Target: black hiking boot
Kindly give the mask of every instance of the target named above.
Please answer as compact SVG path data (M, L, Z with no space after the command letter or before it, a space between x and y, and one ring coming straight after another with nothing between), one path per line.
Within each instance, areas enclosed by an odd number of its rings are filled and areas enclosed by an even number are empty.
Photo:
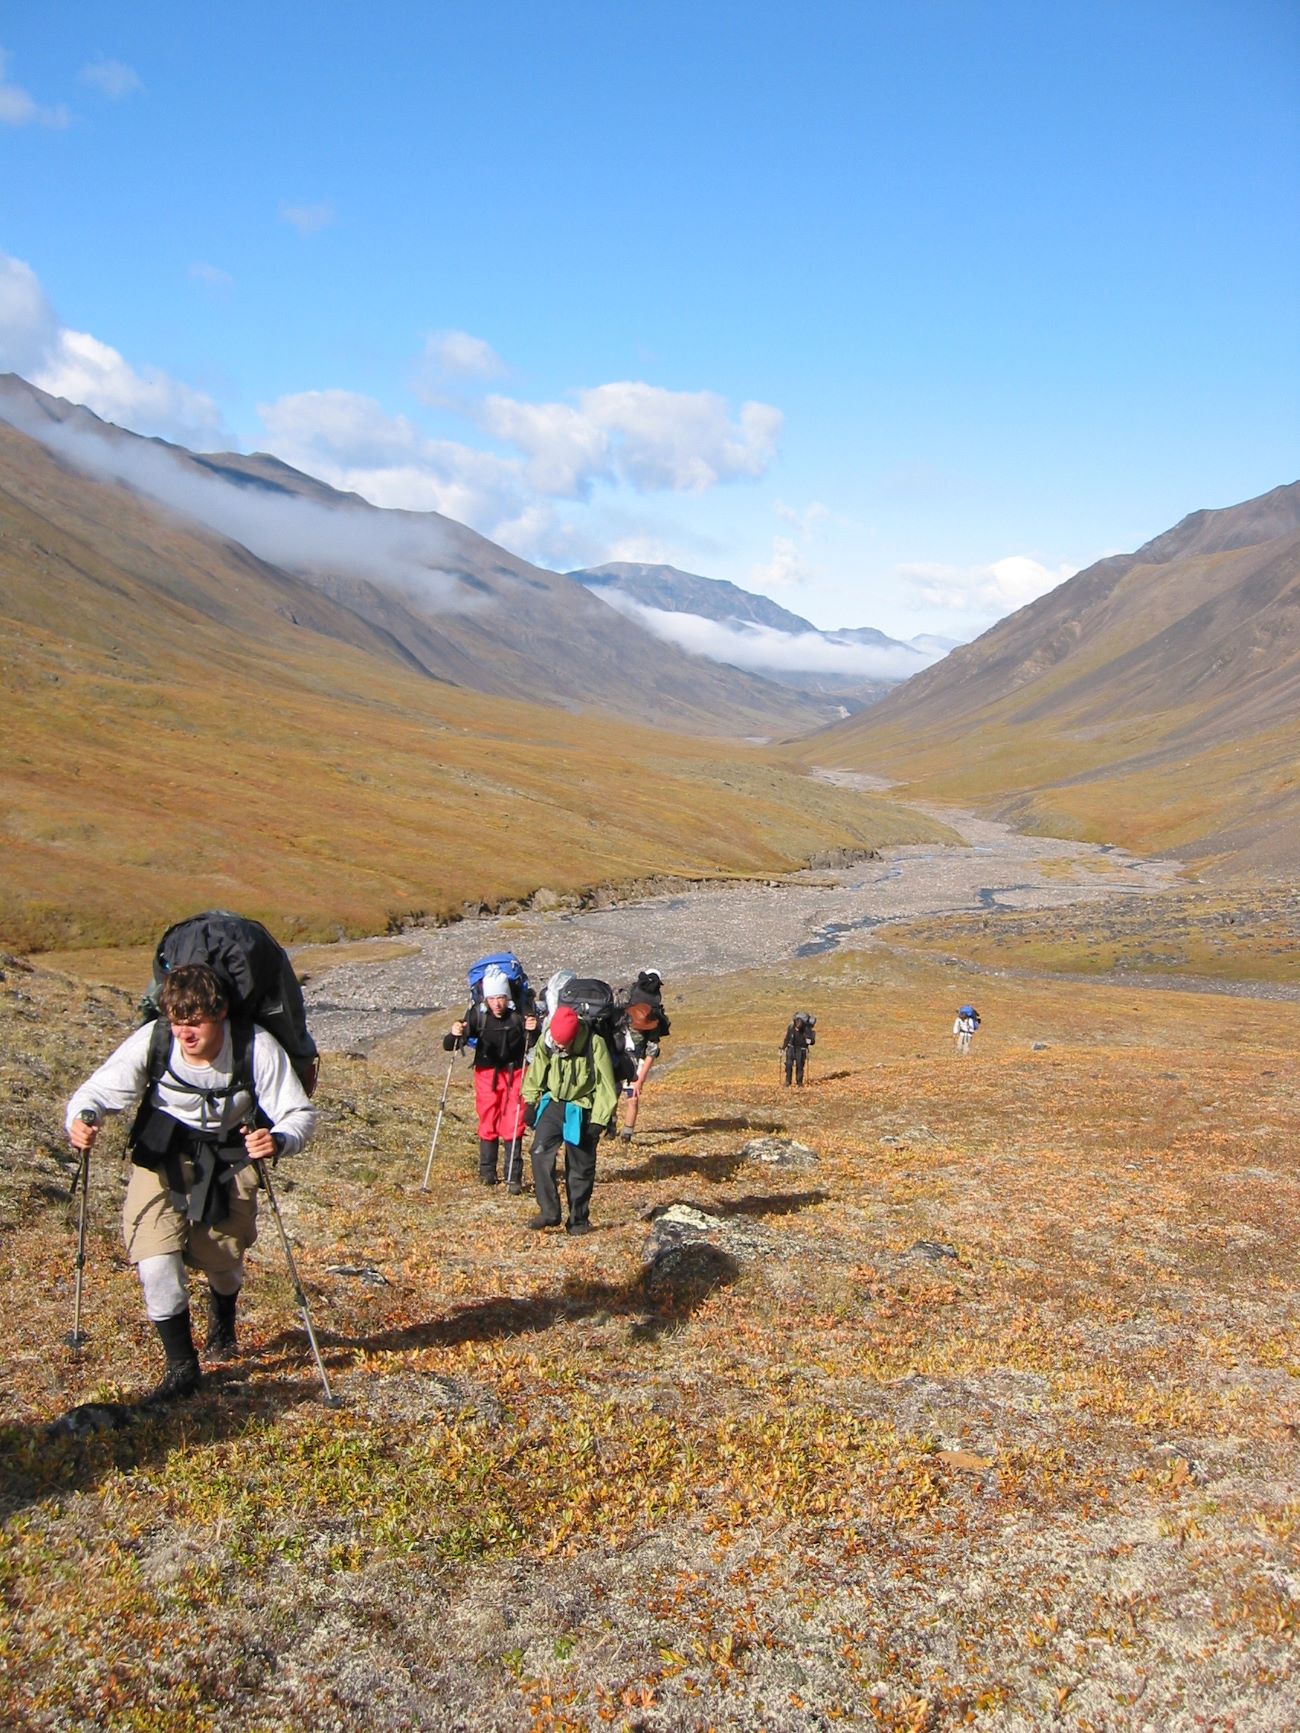
M238 1294L222 1295L209 1287L207 1296L208 1310L208 1331L204 1348L205 1358L221 1360L232 1358L238 1353L235 1324L236 1309Z
M155 1322L166 1356L166 1365L163 1378L145 1401L151 1404L160 1404L193 1395L200 1387L202 1375L192 1338L190 1314L187 1310L177 1316Z
M577 1221L570 1221L566 1230L569 1235L578 1236L589 1234L594 1231L592 1225L588 1219Z
M539 1213L529 1219L526 1225L530 1230L538 1231L560 1226L559 1218L549 1218Z
M498 1139L479 1139L479 1184L492 1187L498 1183L497 1169L498 1153Z
M508 1194L514 1196L522 1195L523 1191L523 1186L520 1180L511 1180L508 1182L507 1189Z

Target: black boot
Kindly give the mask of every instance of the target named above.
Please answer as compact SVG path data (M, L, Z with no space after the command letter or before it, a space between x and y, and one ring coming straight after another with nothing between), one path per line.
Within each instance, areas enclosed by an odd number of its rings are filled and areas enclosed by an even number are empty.
M154 1403L163 1403L177 1398L191 1396L199 1387L202 1375L192 1339L189 1309L179 1315L155 1322L166 1356L166 1366L163 1378L147 1400Z
M228 1295L219 1294L209 1286L207 1298L208 1308L208 1330L204 1352L207 1358L220 1360L234 1357L237 1353L235 1321L238 1292Z
M479 1139L479 1184L493 1186L497 1184L498 1139Z

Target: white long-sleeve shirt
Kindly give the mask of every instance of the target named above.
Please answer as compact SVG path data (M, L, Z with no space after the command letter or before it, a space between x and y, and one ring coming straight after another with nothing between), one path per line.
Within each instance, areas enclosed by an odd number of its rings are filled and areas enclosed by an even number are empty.
M173 1038L168 1070L153 1088L152 1101L181 1123L204 1135L229 1134L232 1139L251 1116L253 1105L247 1089L211 1101L205 1092L229 1087L233 1073L233 1045L228 1023L220 1052L211 1065L191 1063ZM252 1067L258 1103L271 1122L271 1129L284 1138L284 1154L298 1154L314 1133L317 1114L281 1045L266 1031L258 1026L254 1031ZM74 1094L68 1104L65 1121L69 1131L82 1110L92 1110L100 1117L135 1108L145 1089L154 1024L148 1022L132 1033Z

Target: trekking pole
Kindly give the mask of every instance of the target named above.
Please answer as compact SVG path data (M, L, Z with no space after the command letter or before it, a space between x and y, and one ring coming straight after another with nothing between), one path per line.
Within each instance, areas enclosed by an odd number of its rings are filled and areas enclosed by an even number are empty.
M255 1162L259 1184L264 1188L276 1223L297 1302L301 1310L309 1342L323 1386L325 1405L332 1407L339 1407L339 1401L332 1394L312 1323L305 1293L300 1280L271 1180L269 1169L265 1160Z
M79 1351L86 1339L81 1330L83 1278L86 1256L87 1202L90 1152L87 1148L80 1151L80 1168L73 1187L80 1185L78 1244L75 1266L74 1322L72 1332L64 1339L74 1352ZM98 1125L98 1114L90 1109L83 1109L77 1117L88 1126Z
M458 1037L452 1050L446 1074L439 1108L422 1185L421 1191L427 1193L429 1189L429 1184L436 1147L446 1105L452 1070L457 1052L459 1052L462 1044L461 1038Z

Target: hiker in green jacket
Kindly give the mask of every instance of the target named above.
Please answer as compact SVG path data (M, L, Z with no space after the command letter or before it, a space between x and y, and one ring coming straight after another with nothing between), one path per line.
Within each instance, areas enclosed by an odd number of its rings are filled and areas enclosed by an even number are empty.
M567 1006L560 1006L552 1015L533 1052L522 1090L525 1123L535 1130L531 1159L538 1213L526 1224L534 1230L560 1225L561 1209L556 1180L556 1155L563 1142L565 1189L568 1201L568 1233L577 1236L591 1232L588 1210L595 1177L597 1141L616 1115L618 1096L608 1046Z

